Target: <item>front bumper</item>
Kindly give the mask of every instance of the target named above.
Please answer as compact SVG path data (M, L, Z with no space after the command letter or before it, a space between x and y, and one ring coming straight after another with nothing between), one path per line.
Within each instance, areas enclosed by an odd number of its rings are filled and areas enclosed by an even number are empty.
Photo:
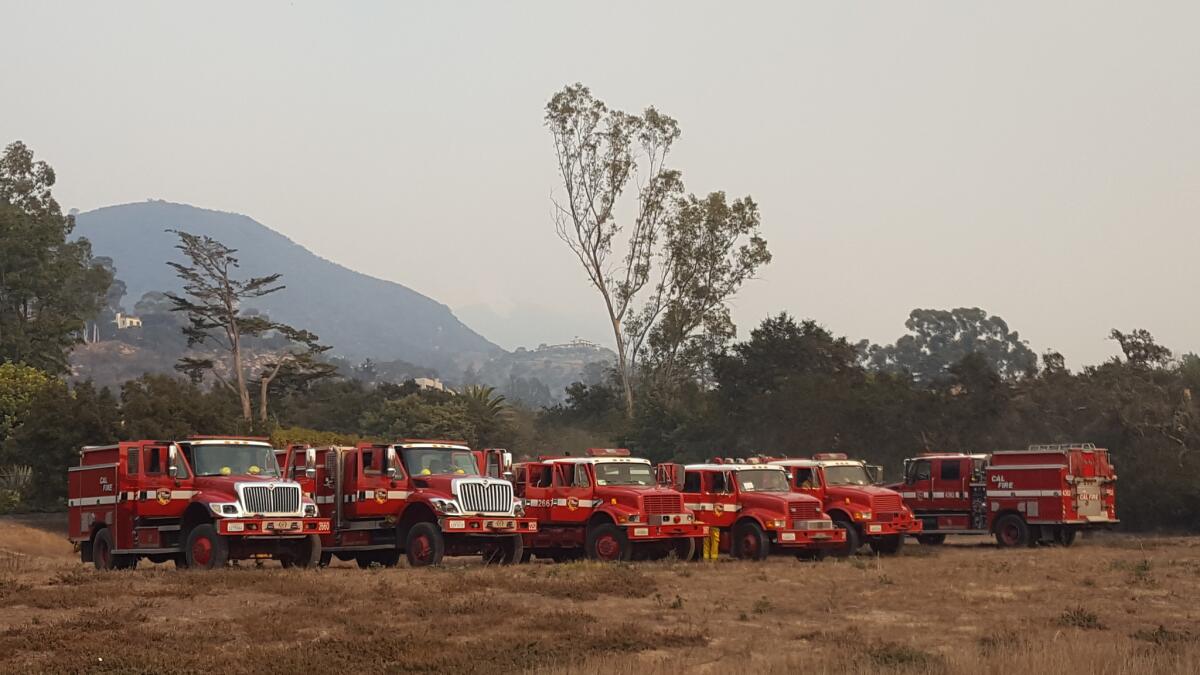
M862 532L867 537L873 537L897 535L913 535L921 533L923 529L922 521L915 519L903 519L905 520L879 521L870 521L861 523Z
M640 541L675 538L693 538L706 536L709 532L709 526L697 523L685 524L655 525L636 523L624 524L627 537L630 541Z
M508 517L504 516L492 517L472 516L468 517L444 516L438 519L439 526L445 534L494 535L506 535L536 532L538 528L537 519L526 517Z
M836 548L845 544L846 538L845 530L835 527L827 529L787 529L771 530L775 535L774 546L785 548Z
M216 520L218 534L227 536L266 537L290 537L305 536L314 534L321 535L330 534L332 524L328 518L312 517L280 518L253 517L251 518L223 518Z

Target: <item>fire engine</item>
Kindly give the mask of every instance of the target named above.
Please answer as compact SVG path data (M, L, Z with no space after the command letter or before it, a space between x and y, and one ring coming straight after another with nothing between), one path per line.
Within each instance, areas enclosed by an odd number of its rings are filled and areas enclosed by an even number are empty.
M843 556L854 554L865 541L876 554L887 555L899 553L906 535L920 532L922 524L904 504L899 492L873 484L872 475L863 461L849 459L844 453L817 453L810 459L779 459L769 462L787 469L793 490L816 497L837 526L846 532L845 545L835 552Z
M97 569L134 568L142 557L158 564L172 560L179 566L208 569L224 566L229 559L277 558L286 566L315 566L321 554L320 535L329 531L330 521L319 516L315 501L303 495L299 483L282 478L272 446L264 440L242 438L198 437L179 442L145 440L82 448L79 465L68 469L69 538L75 545L83 562L92 562Z
M406 439L392 444L359 443L356 447L322 447L291 446L285 453L285 466L315 498L322 514L333 519L332 531L324 536L322 564L328 564L334 555L341 560L355 560L360 567L397 565L402 552L411 566L439 565L444 556L481 555L488 562L511 563L522 560L522 534L537 531L537 520L526 516L522 502L514 497L513 484L506 478L483 475L485 470L498 475L511 469L511 455L502 451L473 451L460 441Z
M695 512L699 522L720 530L719 549L741 559L763 560L773 551L791 552L801 559L821 559L828 550L844 547L846 534L823 511L821 502L813 496L790 491L787 471L783 467L754 463L728 463L716 458L712 463L685 465L664 463L657 466L659 482L674 486L683 494L685 506Z
M917 541L931 545L942 544L947 534L993 534L1000 546L1027 546L1046 540L1069 546L1080 529L1108 527L1118 523L1115 508L1115 473L1107 452L1089 443L1058 445L1033 445L1025 450L999 451L988 454L932 453L905 460L905 482L896 486L925 526Z
M538 531L525 536L526 553L559 560L583 557L606 561L663 558L673 553L681 559L692 559L697 545L696 538L707 535L708 527L696 521L695 515L685 507L683 497L678 491L658 485L650 461L631 457L628 449L589 449L584 457L548 456L514 466L517 494L524 499L526 512L538 519Z

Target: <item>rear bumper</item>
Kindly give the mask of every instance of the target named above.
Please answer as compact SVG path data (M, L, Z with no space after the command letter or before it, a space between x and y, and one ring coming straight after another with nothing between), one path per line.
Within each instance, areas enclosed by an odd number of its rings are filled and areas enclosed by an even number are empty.
M328 535L331 530L330 520L326 518L221 518L216 521L218 534L234 537L291 537L311 535Z
M863 534L868 537L899 535L913 535L920 534L923 530L923 522L914 518L905 520L896 520L888 522L866 522L861 524Z
M697 523L687 524L655 525L641 524L626 524L625 529L627 538L631 541L640 541L675 538L692 538L706 536L709 532L709 526Z
M835 527L831 529L808 529L804 530L794 529L774 530L775 534L774 546L782 548L836 548L845 544L846 538L846 531L840 528Z
M490 535L497 536L537 532L538 524L536 519L525 517L514 518L506 517L454 517L446 516L438 519L438 523L443 532L447 534Z

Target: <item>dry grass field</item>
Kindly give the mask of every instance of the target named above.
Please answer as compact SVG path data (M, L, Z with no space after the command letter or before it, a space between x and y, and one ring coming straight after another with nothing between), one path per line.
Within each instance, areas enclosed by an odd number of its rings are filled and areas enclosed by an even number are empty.
M180 572L168 565L101 574L74 561L65 541L42 521L0 519L0 672L278 672L635 673L718 672L795 673L885 672L976 673L1198 673L1200 663L1200 539L1116 536L1087 538L1070 549L1000 550L968 538L937 549L908 546L899 558L804 563L782 557L763 564L735 563L537 564L495 569L459 561L438 569L361 570L348 566L306 571L247 565L215 573Z

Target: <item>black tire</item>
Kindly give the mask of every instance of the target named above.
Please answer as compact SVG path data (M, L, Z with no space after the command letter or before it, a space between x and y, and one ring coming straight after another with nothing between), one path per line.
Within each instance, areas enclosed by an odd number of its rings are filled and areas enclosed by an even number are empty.
M224 567L229 561L229 547L227 539L218 533L213 525L205 523L195 527L188 533L185 549L186 561L189 568L194 569L215 569Z
M732 530L731 552L734 558L745 560L765 560L770 552L770 543L764 531L756 522L748 520L738 523Z
M436 524L428 522L420 522L413 525L410 529L405 540L405 551L408 562L411 567L435 566L441 563L444 555L445 545L444 538L441 531Z
M674 540L671 546L671 553L677 559L683 561L690 561L695 559L699 547L695 538L688 537Z
M528 564L532 558L533 554L532 550L526 549L522 553L520 561L521 564Z
M280 555L281 565L285 568L295 567L310 568L318 566L322 558L320 537L316 535L309 535L303 539L290 543L291 550L285 552Z
M1031 540L1029 528L1020 516L1011 513L1000 517L994 525L994 532L997 543L1001 548L1014 547L1021 547L1030 545Z
M873 552L879 555L896 555L903 547L905 536L901 534L878 537L873 539L868 542Z
M1056 543L1061 546L1066 547L1070 547L1075 541L1077 532L1076 528L1068 526L1061 526L1055 530L1054 537Z
M927 546L935 546L944 544L946 537L944 534L921 534L916 536L918 543Z
M587 557L594 560L613 562L622 562L631 560L633 548L623 529L612 524L606 523L588 529L585 539L585 545Z
M525 556L522 536L518 534L487 541L481 546L481 557L484 564L491 565L511 565L522 561Z
M834 525L846 532L846 540L842 547L830 551L837 557L848 557L855 554L861 546L862 542L858 529L848 520L840 517L834 519Z
M98 570L111 570L116 568L115 556L112 552L114 545L110 530L107 528L102 528L95 533L92 543L92 557L94 566Z

